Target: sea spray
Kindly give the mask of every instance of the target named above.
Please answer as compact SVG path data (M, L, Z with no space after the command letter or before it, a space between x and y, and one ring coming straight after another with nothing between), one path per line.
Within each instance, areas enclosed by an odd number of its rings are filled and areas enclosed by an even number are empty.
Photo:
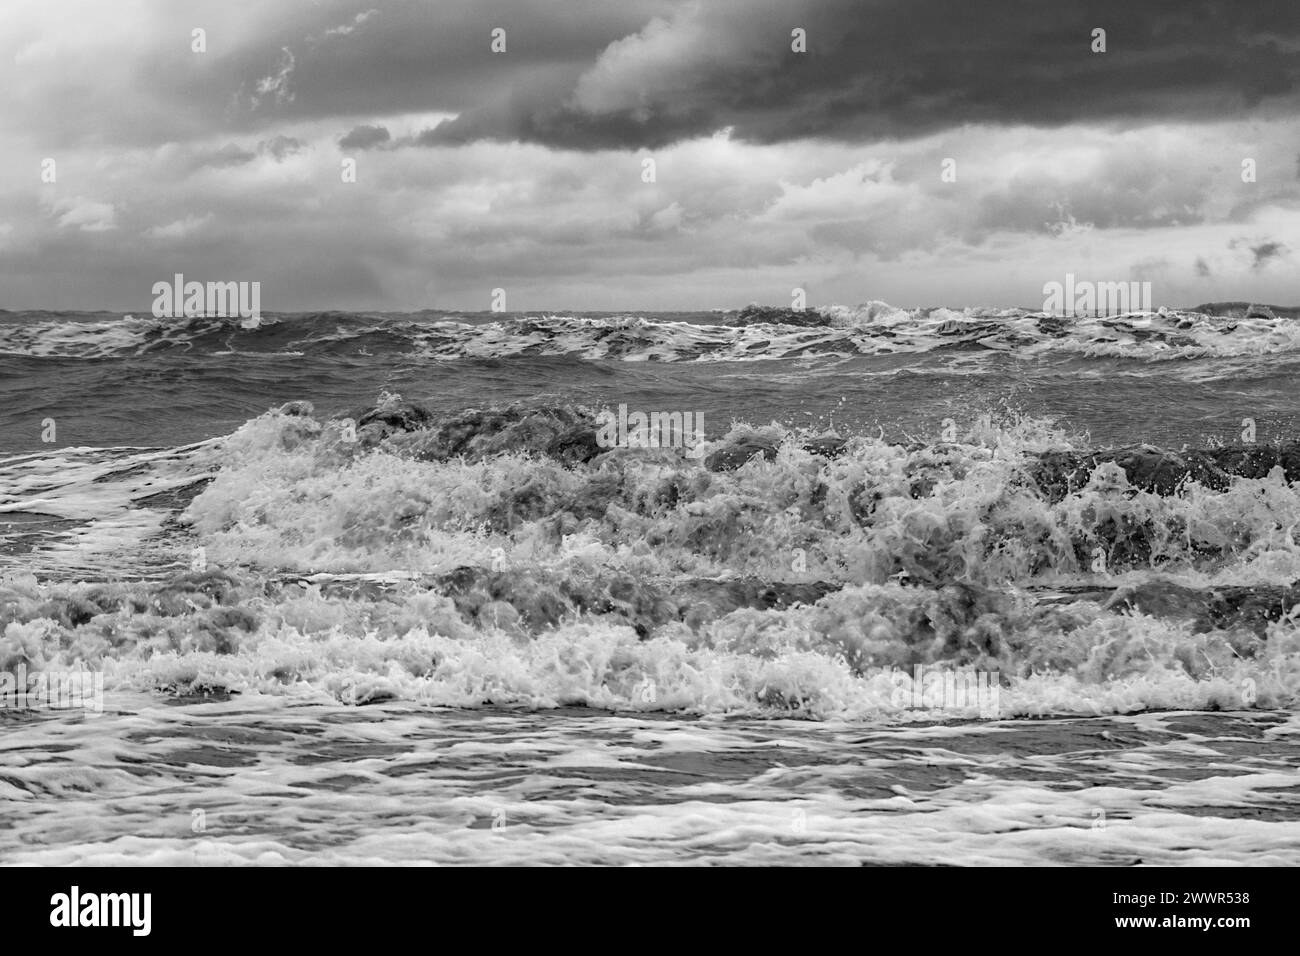
M525 407L430 418L389 395L350 441L345 427L300 404L257 417L226 439L188 450L178 484L212 473L183 513L177 548L203 548L208 567L148 580L77 584L9 574L0 583L0 665L54 668L101 660L106 693L224 694L262 692L362 704L391 698L455 707L580 705L612 709L918 720L936 716L897 700L890 669L998 673L1000 715L1109 712L1171 707L1293 707L1300 684L1300 644L1286 594L1297 576L1296 547L1281 521L1300 504L1281 471L1209 488L1188 480L1167 494L1136 489L1122 470L1098 468L1060 494L1039 480L1045 456L1085 454L1049 422L977 420L950 444L902 446L862 436L832 441L777 426L736 425L708 446L771 449L733 463L683 460L670 449L600 450L574 438L596 415L580 409ZM1184 597L1161 601L1160 587L1184 588ZM1101 572L1088 560L1097 547L1109 558Z

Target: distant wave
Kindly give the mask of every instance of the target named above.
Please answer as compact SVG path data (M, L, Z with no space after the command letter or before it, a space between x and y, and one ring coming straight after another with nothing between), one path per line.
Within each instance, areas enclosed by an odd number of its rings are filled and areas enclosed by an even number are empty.
M526 356L569 356L581 359L633 362L744 362L821 355L919 354L954 348L1032 356L1046 352L1152 360L1261 355L1300 349L1300 325L1288 316L1225 307L1226 316L1192 311L1146 312L1107 317L1064 318L1018 309L898 309L880 301L856 307L833 306L801 313L777 309L753 309L721 314L553 315L473 318L448 314L341 313L267 314L255 328L238 318L60 317L47 313L12 313L0 318L0 354L39 357L100 358L170 352L194 354L248 352L311 355L318 354L405 355L439 361Z

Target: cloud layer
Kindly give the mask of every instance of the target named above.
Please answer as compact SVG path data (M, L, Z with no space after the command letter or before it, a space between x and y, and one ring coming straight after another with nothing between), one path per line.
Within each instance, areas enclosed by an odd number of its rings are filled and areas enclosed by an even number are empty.
M151 284L176 272L208 279L262 280L266 309L488 307L492 288L506 288L512 309L703 308L788 300L793 286L807 286L814 302L884 298L903 304L1039 304L1041 286L1068 271L1105 280L1146 279L1169 305L1228 298L1300 300L1293 278L1300 239L1300 7L1286 3L1094 2L1070 5L1014 0L985 5L945 0L746 0L525 3L520 0L323 0L307 3L20 0L0 9L0 61L7 73L0 122L12 135L0 163L0 307L146 309Z

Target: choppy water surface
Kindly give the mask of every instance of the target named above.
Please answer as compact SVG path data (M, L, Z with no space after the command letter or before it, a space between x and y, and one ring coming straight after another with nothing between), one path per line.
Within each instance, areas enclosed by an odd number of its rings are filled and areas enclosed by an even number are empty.
M0 711L0 859L7 862L1072 863L1297 863L1297 734L1300 478L1292 320L1169 313L1067 321L1016 310L906 311L876 305L828 312L824 325L736 324L733 316L282 316L248 329L236 319L165 322L98 315L10 315L0 331L0 672L102 671L105 713ZM616 406L704 415L701 450L602 448L591 438L595 412ZM978 674L994 682L994 701L944 692L944 679ZM937 696L904 692L912 678L937 676Z
M355 709L261 699L177 705L142 699L102 717L85 720L45 719L6 729L0 762L8 862L218 865L247 863L592 864L917 864L1292 865L1300 852L1300 794L1294 759L1300 725L1293 714L1164 713L1122 717L881 727L834 721L824 723L557 712L442 711L399 705Z

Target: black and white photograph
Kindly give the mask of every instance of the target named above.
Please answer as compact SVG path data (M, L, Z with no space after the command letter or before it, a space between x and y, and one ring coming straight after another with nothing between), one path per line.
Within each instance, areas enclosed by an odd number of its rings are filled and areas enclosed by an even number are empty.
M1245 941L1251 911L1233 871L1300 865L1300 4L1258 0L3 0L0 25L0 867L71 868L35 924L150 933L140 899L111 907L78 868L341 867L876 867L1125 868L1089 916L1108 927L1172 925ZM1222 869L1200 881L1132 879L1145 867Z

